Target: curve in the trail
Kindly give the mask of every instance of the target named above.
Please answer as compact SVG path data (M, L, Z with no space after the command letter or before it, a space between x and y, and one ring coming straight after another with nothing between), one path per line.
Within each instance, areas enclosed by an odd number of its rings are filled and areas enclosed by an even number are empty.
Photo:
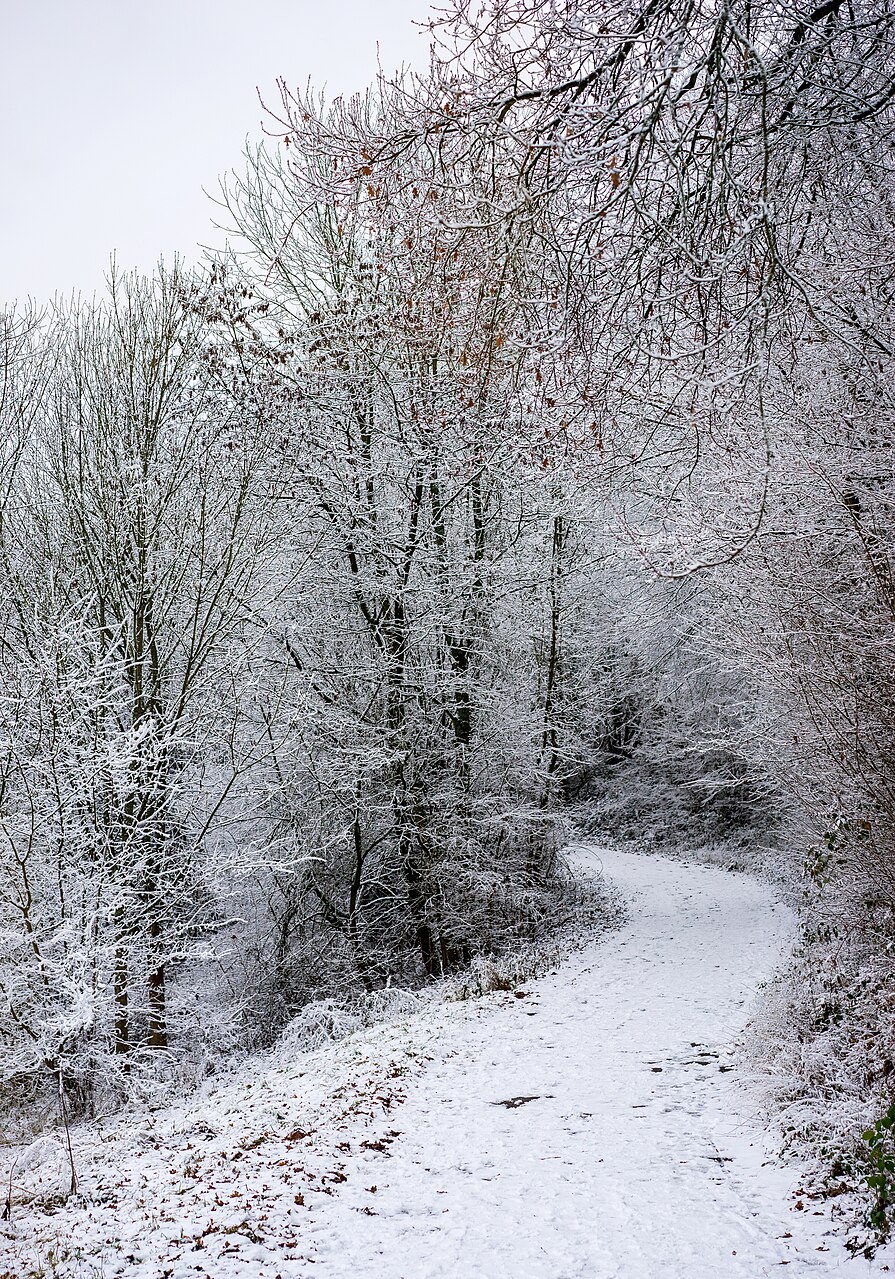
M629 900L629 920L619 931L577 954L554 973L526 987L528 994L460 1027L450 1047L413 1087L395 1122L402 1132L387 1156L372 1152L356 1177L310 1216L305 1237L315 1259L309 1275L366 1279L754 1279L767 1275L866 1273L866 1262L850 1262L826 1219L795 1210L792 1193L799 1170L778 1166L762 1145L760 1124L739 1079L735 1040L745 1026L757 991L793 942L794 918L765 885L748 876L631 852L581 849L577 857L602 869Z

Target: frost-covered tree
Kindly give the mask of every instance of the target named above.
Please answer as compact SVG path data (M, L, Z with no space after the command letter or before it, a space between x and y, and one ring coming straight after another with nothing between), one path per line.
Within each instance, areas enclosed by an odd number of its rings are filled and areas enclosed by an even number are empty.
M27 1046L55 1037L55 1057L64 1050L90 1086L96 1061L111 1047L125 1070L137 1048L165 1049L169 1039L168 980L218 918L214 892L220 828L240 820L231 798L259 749L240 728L251 682L245 638L247 604L274 590L276 525L268 516L279 484L261 422L235 413L201 356L188 279L176 271L148 280L112 275L108 301L59 313L44 336L51 369L19 452L14 489L6 504L2 541L7 595L2 701L5 762L3 797L6 1031Z
M476 173L457 155L416 145L395 162L373 163L370 141L395 104L375 100L327 109L284 92L280 145L251 156L248 174L224 192L239 250L209 303L211 319L247 366L247 394L263 394L277 418L294 487L296 591L278 623L296 729L280 755L273 804L307 858L279 914L297 933L311 916L339 933L363 982L383 981L412 938L421 970L431 976L536 924L556 863L551 811L562 772L561 589L566 567L566 481L556 449L543 443L538 385L518 300L533 279L531 261L507 259L502 232L451 224L440 196L447 170L466 181L469 204L493 198L501 176Z

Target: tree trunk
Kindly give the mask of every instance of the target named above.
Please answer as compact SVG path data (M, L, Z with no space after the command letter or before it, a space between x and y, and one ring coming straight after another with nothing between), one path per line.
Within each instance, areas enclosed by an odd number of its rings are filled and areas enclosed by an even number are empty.
M114 1035L116 1055L126 1056L130 1051L129 996L128 949L120 932L114 956L113 987L114 1011ZM128 1065L125 1061L123 1069L128 1070Z

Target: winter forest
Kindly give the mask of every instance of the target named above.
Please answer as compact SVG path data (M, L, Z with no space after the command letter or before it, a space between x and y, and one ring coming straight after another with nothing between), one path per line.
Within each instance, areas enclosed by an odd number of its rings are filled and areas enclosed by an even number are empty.
M777 1166L802 1196L795 1214L781 1191L779 1236L817 1205L858 1274L895 1225L895 239L895 14L884 0L453 0L432 14L429 72L380 77L365 96L330 100L285 78L264 95L268 129L222 182L213 216L229 247L197 268L169 262L148 278L115 266L98 298L0 315L0 1076L3 1172L0 1271L9 1279L67 1276L305 1275L314 1260L307 1237L277 1253L247 1209L178 1260L97 1234L96 1152L110 1123L140 1125L234 1082L249 1064L322 1051L337 1079L341 1052L418 1008L461 1006L483 1036L488 990L508 1018L565 953L637 913L605 879L581 877L571 847L626 849L690 883L756 883L797 916L785 955L762 970L764 998L739 1051L762 1079ZM323 1275L501 1277L503 1269L469 1258L429 1269L350 1266L333 1253ZM554 1257L515 1274L656 1279L646 1262L617 1270ZM694 1277L766 1273L735 1241L716 1269L667 1269ZM404 1141L398 1099L368 1143ZM41 1212L57 1233L39 1256L27 1241ZM502 1122L534 1123L534 1104ZM257 1132L280 1142L267 1111Z

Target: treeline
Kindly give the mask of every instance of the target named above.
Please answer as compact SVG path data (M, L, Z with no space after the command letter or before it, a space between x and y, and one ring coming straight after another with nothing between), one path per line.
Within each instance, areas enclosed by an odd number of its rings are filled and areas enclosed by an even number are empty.
M895 831L895 579L893 575L893 21L886 5L522 0L476 7L459 0L435 23L432 68L332 105L282 87L266 141L221 191L231 247L203 272L161 271L150 281L115 273L104 301L4 320L2 502L0 1038L6 1080L54 1071L83 1092L190 1045L264 1040L312 998L438 976L546 928L565 892L560 848L564 808L585 805L592 825L626 837L775 839L807 861L828 917L880 956L893 902Z
M601 607L589 586L602 533L573 467L539 420L541 370L530 352L522 299L543 286L535 258L508 270L501 228L449 228L433 192L433 159L423 144L372 180L330 166L328 129L349 119L337 109L312 122L281 165L277 154L258 154L232 200L248 250L201 273L160 270L151 280L113 272L103 301L7 318L4 334L3 583L0 961L2 1068L8 1086L40 1094L49 1078L62 1082L70 1109L91 1109L186 1055L195 1063L233 1046L267 1042L308 1000L439 977L538 934L567 908L557 809L590 748L593 660L587 623Z

